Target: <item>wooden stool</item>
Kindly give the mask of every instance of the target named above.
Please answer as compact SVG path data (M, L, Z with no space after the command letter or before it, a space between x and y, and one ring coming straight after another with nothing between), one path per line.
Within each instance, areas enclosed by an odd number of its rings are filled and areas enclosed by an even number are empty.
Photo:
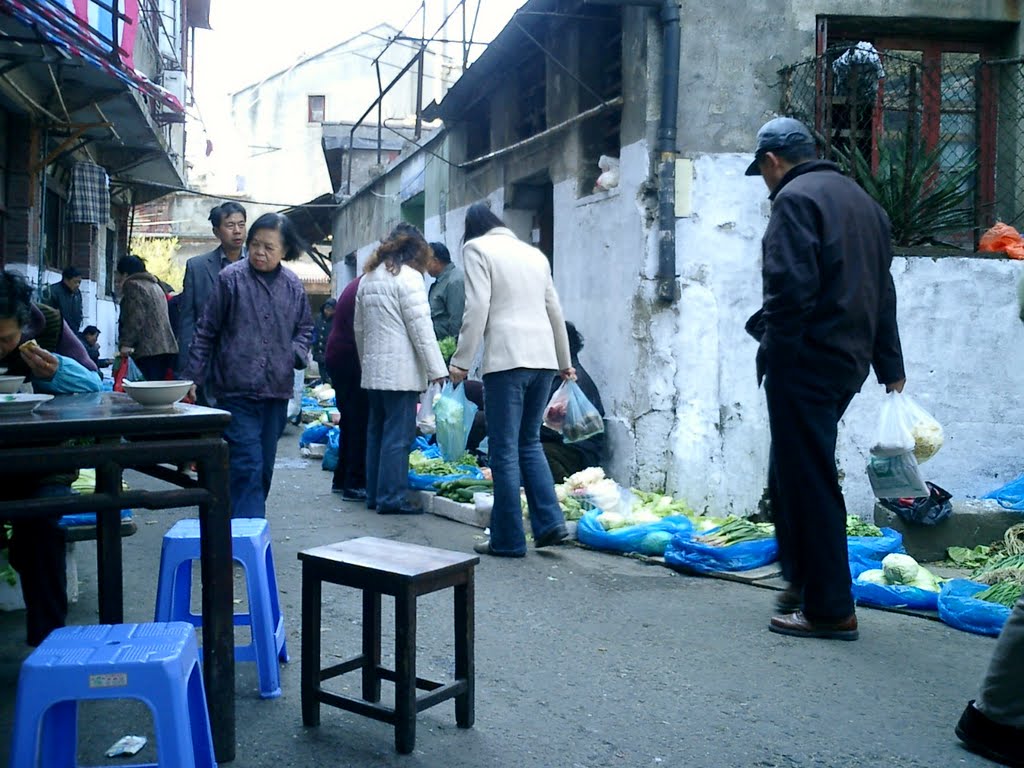
M455 552L371 537L364 537L299 552L302 563L302 617L301 696L304 726L319 726L321 702L394 725L396 750L404 755L412 752L415 742L415 714L454 697L458 728L471 728L474 722L474 568L480 557ZM450 587L454 588L455 681L445 684L416 677L416 597ZM322 581L363 590L362 654L341 663L321 670L321 607ZM381 594L395 597L396 651L395 671L381 667ZM362 700L323 690L320 683L358 669L362 671ZM395 683L395 708L379 704L381 679ZM417 697L417 689L428 692Z

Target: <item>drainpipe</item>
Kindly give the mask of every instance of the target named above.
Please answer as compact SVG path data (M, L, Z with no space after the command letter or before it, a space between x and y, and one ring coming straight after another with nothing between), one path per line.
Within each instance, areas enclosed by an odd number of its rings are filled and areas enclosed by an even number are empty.
M657 296L660 301L671 303L676 300L675 175L677 124L679 95L680 53L681 37L679 0L586 0L594 4L659 7L662 32L661 112L656 147L658 158L658 193L659 247Z

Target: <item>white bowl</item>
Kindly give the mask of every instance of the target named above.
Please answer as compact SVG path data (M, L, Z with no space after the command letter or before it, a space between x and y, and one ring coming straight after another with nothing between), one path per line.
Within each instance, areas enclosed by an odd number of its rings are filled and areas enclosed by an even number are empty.
M12 394L17 393L24 382L24 376L12 376L0 375L0 394Z
M35 394L0 394L0 415L22 415L30 413L44 403L53 399L53 395Z
M187 395L193 381L179 380L177 381L156 381L124 382L124 388L126 393L141 405L148 407L169 406L178 402Z

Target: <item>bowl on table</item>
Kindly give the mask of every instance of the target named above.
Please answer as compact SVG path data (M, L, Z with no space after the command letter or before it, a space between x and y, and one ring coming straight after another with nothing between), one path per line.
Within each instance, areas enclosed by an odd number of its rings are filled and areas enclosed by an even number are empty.
M24 376L16 376L0 375L0 394L12 394L17 393L24 382Z
M124 382L124 390L131 398L144 407L166 407L171 406L178 402L188 394L193 382L188 380L177 380L173 381L154 381Z
M30 413L44 403L53 399L53 395L39 394L28 394L20 393L18 394L0 394L0 416L18 415L22 415Z

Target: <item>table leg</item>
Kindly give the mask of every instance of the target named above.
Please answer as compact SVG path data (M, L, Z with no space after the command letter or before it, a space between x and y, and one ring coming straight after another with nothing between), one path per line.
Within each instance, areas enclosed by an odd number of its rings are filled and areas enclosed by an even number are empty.
M226 442L197 459L199 485L212 493L213 501L199 507L200 520L204 679L216 759L221 764L235 759L235 658L233 616L233 569L228 476L228 454Z
M396 659L395 706L395 742L397 751L402 754L408 754L413 751L415 744L416 692L416 598L411 589L399 589L395 599L395 614L396 632L395 655Z
M120 510L105 510L97 513L97 547L98 597L100 622L106 624L119 624L124 622L123 601L123 571L120 517ZM121 488L123 470L114 463L104 462L96 468L96 493L119 495Z
M467 583L454 588L455 665L455 679L466 681L467 691L455 698L456 721L459 728L471 728L475 720L475 615L474 604L475 590L473 569L468 572Z
M320 687L322 583L316 569L307 562L303 562L302 574L301 617L301 661L300 666L301 694L301 704L303 724L310 727L318 726L320 722L320 704L318 694Z
M362 690L364 700L375 703L380 701L381 695L381 680L377 673L377 669L381 662L381 597L380 593L365 589L362 594L363 603L362 650L364 658L364 666L362 670Z

